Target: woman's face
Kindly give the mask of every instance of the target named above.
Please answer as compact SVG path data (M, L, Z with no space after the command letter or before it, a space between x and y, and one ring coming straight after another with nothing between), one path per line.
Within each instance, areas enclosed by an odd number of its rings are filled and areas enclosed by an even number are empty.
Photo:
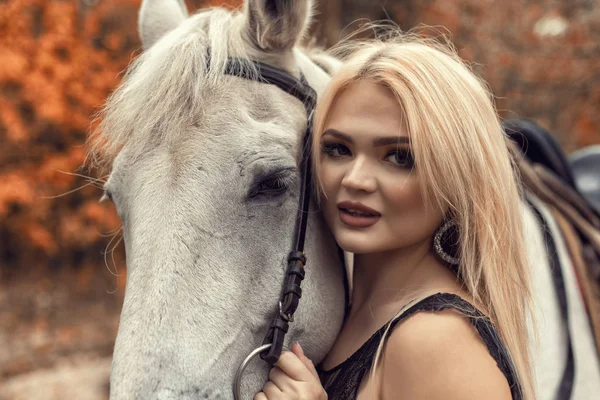
M320 139L321 161L318 173L322 181L324 214L327 222L341 248L347 251L360 254L388 251L421 244L425 241L431 242L432 234L442 221L442 212L436 208L425 206L417 176L418 166L413 164L408 133L402 121L400 105L390 90L382 85L364 81L353 84L338 95L326 117L323 133Z

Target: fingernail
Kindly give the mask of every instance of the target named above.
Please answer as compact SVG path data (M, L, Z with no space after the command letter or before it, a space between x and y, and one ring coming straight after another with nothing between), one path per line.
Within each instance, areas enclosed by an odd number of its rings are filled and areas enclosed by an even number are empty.
M296 342L296 343L302 354L303 356L304 354L304 352L299 342Z

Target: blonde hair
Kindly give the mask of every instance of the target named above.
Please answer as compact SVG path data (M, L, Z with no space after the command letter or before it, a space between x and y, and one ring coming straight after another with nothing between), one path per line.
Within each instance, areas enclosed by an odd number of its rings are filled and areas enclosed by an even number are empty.
M491 95L484 82L476 76L450 45L408 34L398 34L393 38L345 44L343 50L353 52L335 76L320 99L315 116L313 147L316 181L322 187L318 174L321 156L320 141L328 113L337 96L346 88L358 81L366 81L387 86L397 98L410 139L417 175L427 203L446 211L457 224L459 232L460 276L465 288L474 301L490 319L497 329L518 378L524 398L534 399L527 320L532 317L529 269L524 248L520 198L521 194L515 165ZM382 340L373 365L373 372L380 358L383 345Z

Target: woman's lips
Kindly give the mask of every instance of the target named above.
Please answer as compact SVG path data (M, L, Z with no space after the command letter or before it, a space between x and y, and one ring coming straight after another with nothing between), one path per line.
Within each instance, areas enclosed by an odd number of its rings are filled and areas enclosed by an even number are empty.
M381 214L374 210L360 203L348 202L342 202L338 204L339 217L342 222L348 226L355 228L365 228L373 225L381 218Z

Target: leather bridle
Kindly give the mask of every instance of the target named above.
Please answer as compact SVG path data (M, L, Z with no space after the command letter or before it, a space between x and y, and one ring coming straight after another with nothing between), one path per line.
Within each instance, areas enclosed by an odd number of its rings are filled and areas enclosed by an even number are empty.
M234 76L276 86L280 89L300 100L304 105L307 116L307 126L302 142L300 167L301 181L298 211L293 241L293 247L288 256L288 264L278 305L278 314L270 323L262 345L249 354L239 367L234 380L233 387L234 396L236 400L241 398L240 391L241 378L249 362L258 355L271 367L280 357L285 337L298 305L302 294L301 283L305 275L306 258L303 252L306 233L311 192L311 145L313 114L316 102L316 93L301 73L299 80L285 71L260 62L236 58L229 58L224 71L226 75Z

